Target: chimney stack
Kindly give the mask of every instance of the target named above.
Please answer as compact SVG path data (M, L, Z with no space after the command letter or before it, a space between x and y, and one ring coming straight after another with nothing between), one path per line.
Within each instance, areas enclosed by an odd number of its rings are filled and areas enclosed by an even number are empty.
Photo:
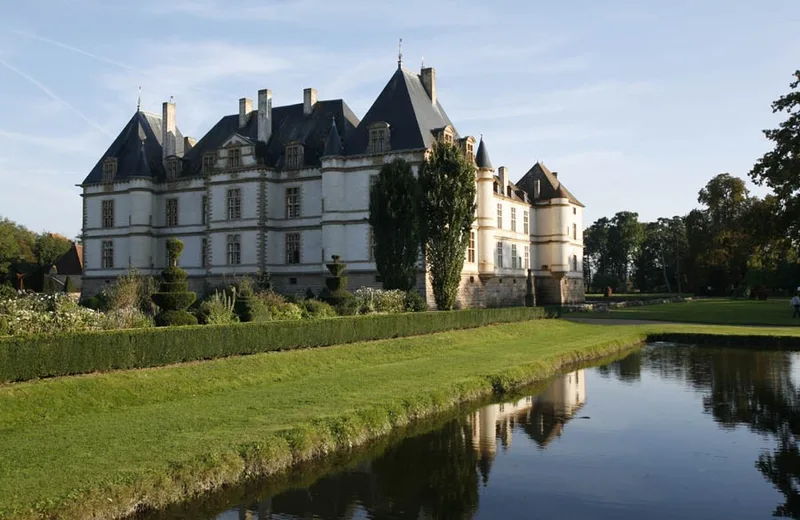
M508 169L504 166L498 167L498 176L500 179L500 184L503 195L506 195L506 189L508 177Z
M272 95L270 89L263 89L258 92L258 133L257 138L259 142L267 143L271 137L272 125Z
M551 172L553 176L553 177L558 178L558 172L556 171L552 171L554 172Z
M176 142L177 138L176 119L176 104L171 100L163 103L162 108L162 158L165 159L168 157L176 155Z
M305 88L304 91L304 108L303 106L304 115L309 115L312 113L313 109L317 102L317 90L313 88Z
M433 105L437 105L436 83L436 79L435 68L423 68L421 71L420 78L424 88L428 95Z
M239 128L244 128L247 124L249 119L249 115L252 110L252 100L247 98L241 98L239 101Z
M184 137L184 144L183 153L185 154L187 153L193 148L197 141L195 138L191 137Z

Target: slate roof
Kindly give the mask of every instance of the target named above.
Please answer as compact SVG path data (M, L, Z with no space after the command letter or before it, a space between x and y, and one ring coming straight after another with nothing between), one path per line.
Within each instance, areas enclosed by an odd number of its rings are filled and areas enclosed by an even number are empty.
M274 107L272 111L272 134L268 144L257 143L257 111L251 112L247 125L239 129L239 113L222 117L189 151L184 154L184 138L178 128L176 139L177 156L183 155L181 177L196 176L202 174L202 158L204 153L215 151L234 134L238 134L256 144L256 153L259 163L278 168L282 167L286 144L295 141L304 144L304 165L316 165L320 163L333 120L342 139L346 139L354 132L359 120L343 100L318 101L309 115L304 114L302 104ZM109 157L117 158L117 173L114 179L119 180L141 177L163 180L166 174L163 163L161 139L162 135L161 118L153 114L137 111L126 125L83 182L84 185L102 182L103 161Z
M387 122L390 126L390 142L391 150L421 149L431 147L435 139L434 130L453 125L440 103L433 104L422 83L419 75L400 66L395 72L361 121L353 135L345 141L345 154L356 155L367 153L369 137L369 127L375 122ZM459 135L454 135L454 139L458 139Z
M81 275L83 267L83 252L82 245L73 243L72 247L64 254L56 260L55 265L57 274L62 275Z
M256 153L259 163L271 167L282 168L287 144L296 141L304 145L304 165L320 165L320 157L323 155L328 134L331 130L331 120L335 120L338 132L346 138L353 133L359 122L356 116L343 100L317 101L310 115L303 114L303 103L272 108L272 134L267 144L257 142L257 111L251 112L248 122L244 127L239 128L239 113L225 116L185 155L184 176L200 175L202 171L202 157L204 153L216 150L235 133L256 143Z
M325 148L322 156L340 156L344 155L342 141L336 123L335 118L332 118L331 128L326 139Z
M143 177L152 178L163 178L165 174L162 159L161 134L161 118L153 114L137 111L109 147L84 180L82 184L90 184L102 182L103 163L106 158L112 157L117 159L117 173L114 179L121 180ZM183 145L183 136L177 131L178 150L182 153Z
M489 158L488 152L482 136L481 137L477 151L475 160L477 168L484 168L493 169L491 162Z
M584 206L558 179L544 164L538 162L515 184L520 188L528 193L529 199L533 202L540 200L547 200L555 198L567 198L570 203L583 207ZM535 189L534 191L535 180L540 180L540 197L534 198Z

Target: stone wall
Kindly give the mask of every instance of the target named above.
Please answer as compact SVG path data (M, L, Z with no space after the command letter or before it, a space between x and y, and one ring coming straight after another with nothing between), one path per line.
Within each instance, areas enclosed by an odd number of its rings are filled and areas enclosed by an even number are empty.
M574 305L583 303L585 300L585 290L583 278L574 278L566 277L559 279L554 277L544 276L534 277L537 305Z
M523 306L526 290L525 277L493 277L483 281L478 275L463 275L460 283L455 305L456 309L467 308L477 308ZM435 309L436 305L429 276L426 278L422 292L426 297L429 308Z

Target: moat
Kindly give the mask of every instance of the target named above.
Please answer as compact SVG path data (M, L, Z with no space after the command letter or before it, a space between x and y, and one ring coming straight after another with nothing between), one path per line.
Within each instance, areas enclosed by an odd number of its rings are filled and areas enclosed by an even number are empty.
M770 518L776 515L800 519L800 446L800 405L797 367L800 353L667 345L650 345L622 359L600 366L573 371L500 402L472 410L420 432L349 457L331 470L302 470L280 485L251 485L143 518L260 519L383 519L546 518L655 519Z

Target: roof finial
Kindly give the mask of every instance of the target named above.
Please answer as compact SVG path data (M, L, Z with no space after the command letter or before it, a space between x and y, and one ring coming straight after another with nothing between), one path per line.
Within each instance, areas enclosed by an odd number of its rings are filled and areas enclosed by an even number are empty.
M402 38L399 39L398 50L398 69L402 67Z
M421 69L424 69L424 55L421 60Z
M141 86L139 86L138 89L137 109L137 113L141 111Z

